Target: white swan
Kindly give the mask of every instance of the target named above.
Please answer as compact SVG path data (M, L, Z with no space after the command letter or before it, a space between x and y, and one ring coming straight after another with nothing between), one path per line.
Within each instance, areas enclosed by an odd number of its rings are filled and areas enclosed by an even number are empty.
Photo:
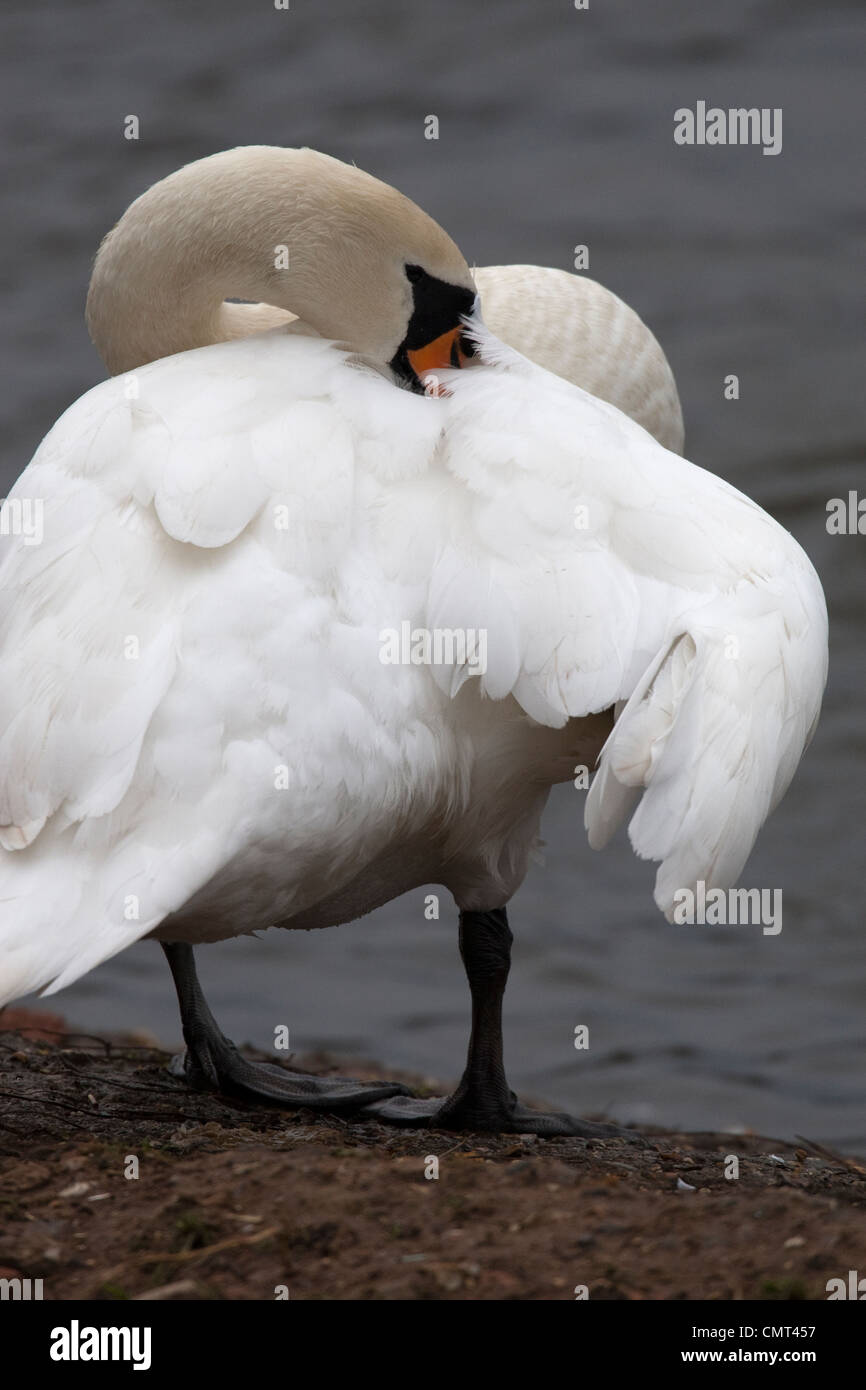
M682 454L684 439L682 411L671 367L654 336L635 312L618 297L588 277L530 264L472 268L472 276L484 306L484 321L493 334L531 360L628 414L667 448ZM176 343L230 341L283 325L298 333L318 335L295 314L264 303L223 303L211 317L211 326L192 336L187 326L178 338L177 306L161 299L157 313L147 309L147 298L139 313L148 312L147 348L136 351L124 341L119 356L112 350L112 318L124 323L123 290L120 304L96 316L95 307L103 296L102 286L110 264L118 264L117 275L122 287L129 283L128 265L138 260L132 229L141 217L149 218L150 194L128 211L97 256L90 299L90 315L96 340L110 370L129 369L176 351Z
M627 416L500 343L472 312L476 288L459 250L414 204L367 176L316 153L256 148L225 153L178 172L140 198L102 247L88 302L89 325L111 370L127 374L87 392L50 431L10 498L45 502L42 544L9 536L2 565L0 736L0 1003L36 988L54 992L145 934L163 941L179 992L190 1080L317 1107L350 1106L399 1122L567 1133L594 1132L570 1116L542 1116L516 1105L502 1068L500 1014L511 943L504 906L522 880L550 787L602 759L585 807L591 843L601 845L638 799L629 830L637 853L659 861L655 901L670 915L677 888L734 883L764 819L786 789L817 720L826 672L826 613L819 579L794 539L743 494L664 448ZM459 906L461 946L474 1006L465 1077L447 1102L417 1102L394 1086L317 1079L245 1062L218 1030L197 987L191 946L275 924L300 929L345 923L408 890L433 881L447 886ZM300 322L247 337L281 310ZM447 394L426 396L418 378L433 372ZM224 305L227 294L274 307Z

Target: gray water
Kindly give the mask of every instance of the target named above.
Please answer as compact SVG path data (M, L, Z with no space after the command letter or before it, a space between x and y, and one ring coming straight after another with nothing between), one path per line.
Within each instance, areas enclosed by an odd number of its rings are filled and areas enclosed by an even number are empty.
M687 455L749 493L795 533L822 573L832 617L831 675L822 723L789 795L763 832L742 882L784 889L784 931L764 937L758 928L669 927L652 906L652 867L635 861L624 838L595 856L582 835L582 793L560 788L545 816L546 866L533 868L510 911L516 942L505 1020L511 1083L567 1107L694 1128L744 1126L866 1150L866 949L863 942L864 723L862 717L865 537L827 535L826 500L866 486L862 458L864 280L857 254L864 222L859 161L865 33L858 0L730 0L725 5L598 0L579 13L565 0L500 0L470 9L465 0L334 0L277 11L269 4L49 0L37 6L6 0L2 21L4 140L0 153L2 316L0 327L0 482L7 487L62 409L103 376L81 316L91 260L100 238L135 195L180 164L227 146L256 142L311 145L357 164L400 188L437 217L476 264L525 261L570 268L575 244L590 246L590 274L634 304L662 340L679 382L687 423ZM420 892L341 930L240 940L199 951L202 976L218 1018L234 1038L268 1046L276 1023L287 1023L298 1050L324 1046L454 1079L461 1066L469 1016L451 909L426 922ZM180 1036L170 982L158 947L143 943L94 972L55 1001L81 1028L143 1027L171 1045ZM757 148L675 146L672 112L702 99L710 105L783 108L783 153L768 158ZM590 1024L590 1051L573 1049L575 1024ZM724 400L723 377L739 374L741 400ZM126 115L139 115L140 140L122 138ZM440 117L439 142L423 139L426 115Z

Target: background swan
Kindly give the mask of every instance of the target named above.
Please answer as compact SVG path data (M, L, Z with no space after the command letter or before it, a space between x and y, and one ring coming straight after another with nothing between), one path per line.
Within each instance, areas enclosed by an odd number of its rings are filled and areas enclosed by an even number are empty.
M631 831L638 853L661 861L655 897L669 914L677 886L734 882L767 813L785 790L816 721L826 670L826 617L817 576L792 538L738 491L667 451L619 411L529 362L475 323L478 362L451 371L475 288L459 250L415 207L366 176L310 152L255 151L216 156L209 203L201 165L166 179L125 276L111 237L88 305L91 327L112 370L135 373L92 390L57 423L12 494L46 498L45 544L29 548L13 537L3 564L3 831L0 1000L48 985L55 990L146 933L170 942L193 1078L309 1104L357 1103L375 1094L242 1064L215 1027L195 983L189 945L273 924L307 928L344 922L421 883L444 882L461 908L461 944L473 994L475 1024L466 1076L437 1122L586 1133L571 1117L532 1116L514 1106L502 1071L498 1016L511 941L503 907L522 879L549 787L597 759L617 703L624 706L586 807L592 841L600 845L643 790ZM490 660L481 676L462 664L383 666L380 634L406 621L417 627L486 630ZM221 334L232 293L294 311L323 338L289 329L184 352ZM411 385L414 362L441 374L448 397L394 390L394 371ZM415 1123L435 1109L399 1095L375 1100L376 1113ZM169 323L176 358L146 362ZM291 271L273 274L274 245L289 245Z
M527 265L508 265L473 269L473 275L481 297L484 322L494 335L544 368L613 405L639 423L665 447L679 454L684 448L684 430L681 406L671 367L658 342L639 316L620 298L587 276L577 276L557 269Z

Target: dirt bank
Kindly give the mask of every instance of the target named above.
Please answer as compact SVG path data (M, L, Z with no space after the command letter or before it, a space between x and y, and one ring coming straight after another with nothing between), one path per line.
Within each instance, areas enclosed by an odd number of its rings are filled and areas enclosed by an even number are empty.
M866 1164L827 1153L750 1135L647 1133L640 1142L557 1140L396 1130L374 1123L284 1112L189 1092L166 1072L167 1054L152 1048L62 1033L62 1020L42 1015L36 1032L0 1032L0 1276L42 1278L45 1299L273 1299L279 1285L294 1299L572 1299L579 1284L595 1299L825 1299L827 1279L866 1267ZM351 1074L413 1078L352 1063ZM299 1059L309 1070L334 1070L328 1058ZM731 1154L739 1159L739 1177L726 1179ZM432 1156L438 1158L439 1178L426 1178ZM0 1027L33 1020L7 1015Z

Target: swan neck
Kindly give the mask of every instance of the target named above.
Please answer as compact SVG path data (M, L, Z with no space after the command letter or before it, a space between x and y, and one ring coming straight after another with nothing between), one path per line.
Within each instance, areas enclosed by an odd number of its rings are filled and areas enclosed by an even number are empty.
M288 249L301 235L315 239L316 229L307 218L301 230L299 205L311 172L301 157L308 152L260 148L214 156L188 166L155 185L134 202L100 246L91 279L86 314L89 333L111 374L124 373L162 357L256 333L301 319L315 332L327 298L324 287L317 293L309 275L293 275L289 304L285 278L275 273ZM249 303L226 303L231 298Z

